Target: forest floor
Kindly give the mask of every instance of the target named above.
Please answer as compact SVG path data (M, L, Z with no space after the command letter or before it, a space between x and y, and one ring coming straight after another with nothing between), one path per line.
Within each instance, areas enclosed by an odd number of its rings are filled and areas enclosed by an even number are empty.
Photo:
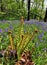
M28 32L32 34L34 31L36 27L38 30L38 32L34 38L31 42L29 42L28 48L31 52L32 49L32 46L34 46L35 50L32 55L33 60L35 64L36 65L45 65L46 64L47 65L47 22L35 20L26 21L25 19L24 23L25 21L24 29L24 33ZM9 29L10 31L10 28L13 32L13 34L14 36L20 33L20 31L21 25L19 23L21 22L19 20L15 20L11 21L7 20L3 20L1 21L0 19L0 37L2 40L0 44L0 50L5 49L7 48L9 44L7 43L9 43L8 34L7 35ZM16 39L15 37L14 41L15 39L14 43L15 45Z
M31 24L32 25L33 24L39 27L42 27L40 29L44 31L47 31L47 22L44 22L42 19L41 21L35 20L31 20L29 21L25 20L25 22L24 20L25 24ZM19 23L21 21L17 20L12 20L14 21L6 20L0 20L0 23L8 23L6 22L10 23L9 22L13 24L15 23Z

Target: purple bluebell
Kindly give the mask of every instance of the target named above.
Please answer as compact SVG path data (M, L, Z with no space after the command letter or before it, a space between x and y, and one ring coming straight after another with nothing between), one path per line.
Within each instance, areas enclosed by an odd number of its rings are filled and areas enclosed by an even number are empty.
M8 32L8 28L7 29L6 27L5 32Z
M44 35L44 33L40 33L42 34L39 34L38 39L39 37L40 42L43 42L42 38Z
M47 31L47 22L41 21L40 22L37 20L31 20L29 21L25 21L25 24L34 24L40 27L38 28L44 31Z
M0 29L0 33L2 33L2 29Z
M8 22L6 20L2 20L3 24L4 23Z
M41 40L40 38L40 42L43 42L42 38Z
M39 36L39 39L43 37L44 35L44 33L40 33L42 34L39 34L38 38Z
M12 29L14 27L11 26L8 28Z

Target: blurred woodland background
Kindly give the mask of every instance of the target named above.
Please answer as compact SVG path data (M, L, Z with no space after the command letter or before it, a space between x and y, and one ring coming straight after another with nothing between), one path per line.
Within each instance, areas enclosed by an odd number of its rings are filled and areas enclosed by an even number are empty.
M5 20L3 19L8 20L17 20L18 18L18 20L22 17L20 16L24 16L24 18L28 20L31 19L43 20L45 16L45 10L46 12L45 5L44 4L45 0L0 0L0 20Z

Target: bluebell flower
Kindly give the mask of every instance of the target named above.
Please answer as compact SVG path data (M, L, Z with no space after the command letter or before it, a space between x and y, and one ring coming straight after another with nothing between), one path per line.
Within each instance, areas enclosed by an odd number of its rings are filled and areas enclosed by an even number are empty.
M7 29L6 27L5 32L8 32L8 28Z
M8 28L12 29L14 27L11 26Z
M40 42L43 42L42 38L41 40L40 38Z
M2 29L0 29L0 33L2 33Z
M38 36L39 38L39 39L43 37L44 35L44 33L42 33Z
M40 42L43 42L42 38L44 35L44 33L40 33L42 34L39 34L38 39L39 37Z
M8 21L4 20L1 22L5 23Z

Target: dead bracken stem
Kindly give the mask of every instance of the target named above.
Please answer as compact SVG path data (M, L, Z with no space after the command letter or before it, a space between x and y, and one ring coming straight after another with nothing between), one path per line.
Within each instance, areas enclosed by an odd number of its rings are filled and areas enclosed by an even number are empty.
M10 43L12 50L14 49L14 38L12 36L12 31L8 31L9 35Z

